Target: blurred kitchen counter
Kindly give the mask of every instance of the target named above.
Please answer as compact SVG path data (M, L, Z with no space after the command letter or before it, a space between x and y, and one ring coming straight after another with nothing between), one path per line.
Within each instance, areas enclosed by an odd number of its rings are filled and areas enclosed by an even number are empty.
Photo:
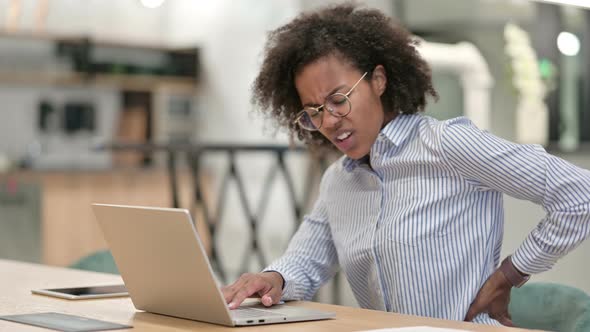
M16 184L35 183L41 186L41 263L60 266L68 266L79 259L97 250L106 248L106 244L96 223L90 207L91 203L103 203L165 207L172 207L168 171L162 167L155 169L117 169L105 171L85 171L81 170L67 171L20 171L0 175L3 180ZM179 195L181 207L188 208L192 197L192 180L188 170L178 170Z

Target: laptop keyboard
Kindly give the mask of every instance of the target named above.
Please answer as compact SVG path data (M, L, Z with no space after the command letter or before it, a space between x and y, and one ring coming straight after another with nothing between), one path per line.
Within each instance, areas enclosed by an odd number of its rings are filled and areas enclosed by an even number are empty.
M280 317L285 316L282 314L274 313L270 311L263 310L250 308L238 308L230 311L234 317L235 318L247 318L268 317Z

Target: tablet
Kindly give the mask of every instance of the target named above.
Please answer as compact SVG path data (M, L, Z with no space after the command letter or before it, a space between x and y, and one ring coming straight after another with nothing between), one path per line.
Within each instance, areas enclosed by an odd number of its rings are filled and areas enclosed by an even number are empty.
M12 315L0 316L0 320L4 320L8 321L51 329L60 331L71 332L83 332L102 331L120 329L127 329L132 327L132 326L109 322L80 316L50 312L39 313Z
M32 293L37 294L51 296L70 300L93 299L102 298L121 297L129 295L124 285L104 285L102 286L74 287L72 288L62 288L46 289L32 290Z

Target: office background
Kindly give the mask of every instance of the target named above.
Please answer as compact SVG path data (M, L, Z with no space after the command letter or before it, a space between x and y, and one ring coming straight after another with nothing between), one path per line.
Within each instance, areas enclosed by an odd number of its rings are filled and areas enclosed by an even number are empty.
M164 206L173 206L175 192L178 205L192 210L201 235L231 280L244 268L255 270L283 251L301 216L312 200L323 164L298 151L211 149L195 156L184 152L201 145L248 146L285 146L291 144L284 133L274 133L268 122L254 114L250 102L250 87L259 67L266 33L303 11L338 1L274 0L207 1L195 0L0 0L0 240L0 257L65 266L106 247L90 211L90 202ZM421 51L433 66L435 85L441 96L439 103L429 105L428 114L443 119L465 114L496 135L510 140L544 145L550 152L590 169L590 56L590 9L524 0L366 0L366 4L393 16L424 40ZM513 251L543 216L542 208L506 196L506 217L503 256ZM537 276L533 280L563 283L590 292L588 259L590 243L585 243L547 272ZM170 150L175 152L177 187L170 186ZM354 300L343 281L339 302L354 305ZM249 255L253 237L264 255ZM333 301L332 289L327 286L319 300ZM196 181L202 194L195 199Z

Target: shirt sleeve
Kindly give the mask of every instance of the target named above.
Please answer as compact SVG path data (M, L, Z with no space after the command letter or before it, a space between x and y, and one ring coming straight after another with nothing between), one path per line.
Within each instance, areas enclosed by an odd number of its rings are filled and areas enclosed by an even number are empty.
M320 196L310 214L305 216L301 225L291 240L285 253L263 271L275 271L280 273L284 278L283 300L311 300L316 291L337 272L338 260L328 220L328 215L320 188Z
M539 145L523 145L509 142L477 128L467 118L459 118L447 122L444 128L441 142L444 154L451 166L468 181L484 190L497 190L519 199L526 199L543 206L547 214L532 231L514 253L512 259L513 263L518 270L527 274L539 273L550 269L559 259L578 246L590 234L590 172L549 154Z

